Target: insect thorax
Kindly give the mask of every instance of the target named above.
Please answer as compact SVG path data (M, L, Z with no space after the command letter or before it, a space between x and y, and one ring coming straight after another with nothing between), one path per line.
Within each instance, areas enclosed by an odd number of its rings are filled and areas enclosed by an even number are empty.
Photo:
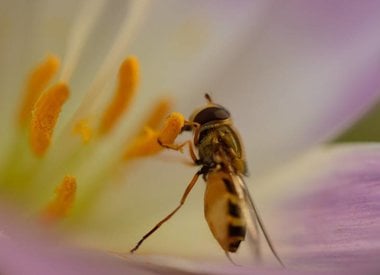
M222 166L224 169L231 168L236 172L243 174L246 174L246 167L241 144L238 135L231 125L226 123L214 123L216 124L202 125L199 134L199 138L197 146L201 164L211 168Z

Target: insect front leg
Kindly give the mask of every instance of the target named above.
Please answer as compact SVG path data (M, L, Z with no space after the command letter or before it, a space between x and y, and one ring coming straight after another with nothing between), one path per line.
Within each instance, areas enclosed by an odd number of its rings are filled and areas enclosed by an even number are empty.
M178 206L169 214L159 222L147 233L143 236L133 249L130 250L130 253L134 253L147 238L155 232L158 228L172 217L182 206L185 202L187 197L197 181L199 177L203 172L201 168L194 176L188 185L182 197Z
M159 138L157 141L162 147L173 150L182 152L184 146L185 147L187 144L189 148L189 152L191 157L194 162L194 163L198 164L199 161L195 153L193 145L190 139L180 144L163 144Z
M194 133L193 138L193 142L196 147L198 144L199 139L200 127L201 125L199 123L190 121L185 121L183 128L182 126L182 131L193 131Z

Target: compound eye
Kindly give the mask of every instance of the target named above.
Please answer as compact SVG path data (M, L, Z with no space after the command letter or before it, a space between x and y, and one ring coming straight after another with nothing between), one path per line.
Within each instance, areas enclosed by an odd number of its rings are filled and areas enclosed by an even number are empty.
M218 121L225 120L229 118L230 118L230 114L224 107L220 106L210 106L198 112L194 117L193 121L198 123L201 125L213 121Z

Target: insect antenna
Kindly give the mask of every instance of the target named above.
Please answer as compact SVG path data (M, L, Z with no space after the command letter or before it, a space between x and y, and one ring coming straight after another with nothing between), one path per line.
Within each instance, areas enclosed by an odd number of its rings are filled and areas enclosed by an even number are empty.
M205 97L209 104L212 104L213 102L210 95L207 93L205 93Z

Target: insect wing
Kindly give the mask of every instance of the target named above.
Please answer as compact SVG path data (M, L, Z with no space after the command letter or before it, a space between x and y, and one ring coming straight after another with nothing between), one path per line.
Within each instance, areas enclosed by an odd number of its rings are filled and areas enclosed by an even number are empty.
M244 218L246 222L247 230L247 236L250 241L249 242L250 246L256 257L258 260L261 256L260 245L260 238L258 224L256 216L250 205L249 200L246 199L246 190L244 182L241 177L236 175L230 174L230 176L234 185L234 189L235 189L240 202L242 213Z
M272 253L279 263L284 267L284 265L275 248L272 242L266 229L256 206L254 202L244 181L241 176L231 174L232 181L234 184L240 200L241 200L242 209L243 214L246 219L248 236L251 239L254 246L254 251L257 256L260 257L260 247L259 228L260 228L267 243Z

